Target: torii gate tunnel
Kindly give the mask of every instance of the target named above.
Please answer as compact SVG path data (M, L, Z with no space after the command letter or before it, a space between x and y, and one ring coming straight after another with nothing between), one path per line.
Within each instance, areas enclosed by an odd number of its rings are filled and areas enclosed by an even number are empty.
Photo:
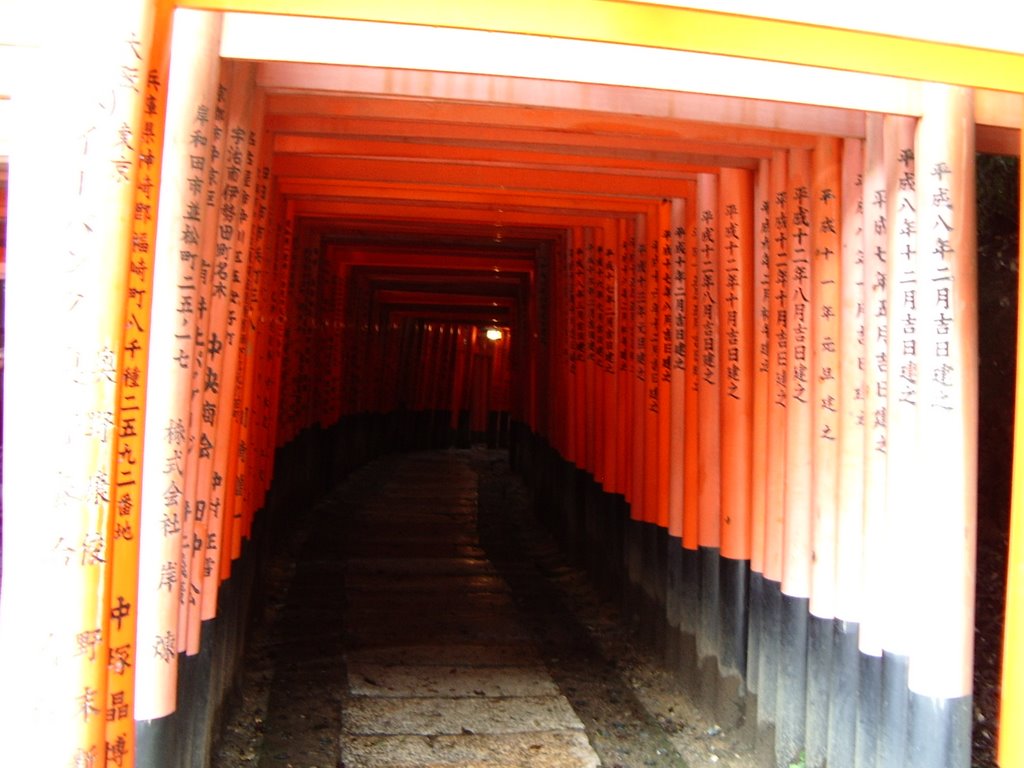
M677 637L688 685L714 679L724 717L753 721L783 767L803 752L808 765L969 766L972 711L978 393L974 162L976 150L1019 156L1024 56L986 40L941 42L820 24L621 1L407 2L400 0L118 0L107 3L22 4L0 26L0 136L7 222L2 595L0 606L0 764L8 766L202 766L216 713L238 673L261 557L292 506L383 449L481 439L510 444L514 461L596 573L620 577L634 603L659 616ZM1014 470L999 764L1024 766L1024 479Z

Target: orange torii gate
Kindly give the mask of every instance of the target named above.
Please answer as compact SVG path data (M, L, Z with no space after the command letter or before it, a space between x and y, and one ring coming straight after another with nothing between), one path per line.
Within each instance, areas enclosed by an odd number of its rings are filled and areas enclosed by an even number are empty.
M710 705L755 719L780 765L804 750L808 763L966 766L970 717L976 421L973 148L1018 142L1024 70L1013 52L689 9L583 0L482 5L252 0L121 1L102 11L79 9L32 54L12 101L18 121L10 164L3 592L0 608L0 668L3 672L0 753L10 764L158 765L164 743L202 754L210 715L185 737L174 719L183 685L218 701L232 673L198 653L244 625L220 591L234 589L271 482L292 481L274 461L310 431L344 424L346 397L362 403L358 367L401 359L396 330L348 270L335 271L320 230L303 217L375 220L398 231L409 216L461 235L495 230L494 202L502 200L501 232L550 233L512 337L530 372L510 408L528 432L609 494L570 499L574 524L603 554L590 562L599 570L617 557L643 604L679 630ZM710 55L708 71L735 65L774 73L747 117L733 85L701 82L693 94L662 65L613 76L577 49L594 73L546 84L536 69L407 74L383 84L372 61L304 69L279 51L296 16L387 24L417 36L480 31L528 37L538 45L601 44L607 62L648 51ZM1002 722L1024 717L1024 588L1019 460L1015 469ZM424 373L456 359L460 333L438 321L408 332ZM999 758L1005 767L1024 762L1022 735L1002 728ZM832 88L839 69L876 88ZM581 137L571 150L551 135L570 131ZM630 504L625 526L614 522L620 498ZM329 374L312 386L319 361L330 360ZM421 254L420 267L437 267L437 254ZM612 98L624 84L640 101ZM313 34L303 55L323 55Z

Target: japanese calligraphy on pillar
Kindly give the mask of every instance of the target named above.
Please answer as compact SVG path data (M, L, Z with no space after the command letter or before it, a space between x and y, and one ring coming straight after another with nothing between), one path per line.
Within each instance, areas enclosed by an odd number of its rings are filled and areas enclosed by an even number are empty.
M814 287L812 299L813 391L813 468L812 533L814 544L812 563L811 612L818 617L835 616L835 557L840 463L839 450L841 295L840 291L842 150L840 140L822 137L817 140L813 157L813 198L812 209L813 237L812 276Z
M869 434L870 450L885 455L887 448L888 317L887 292L888 232L888 197L883 164L880 122L876 136L869 136L868 149L870 163L866 171L866 185L864 189L865 243L865 257L864 292L866 389L865 396L865 424Z
M826 178L828 185L816 188L814 255L812 270L815 284L815 315L814 322L815 378L816 438L834 443L838 437L839 381L840 288L839 263L841 247L839 237L839 188L830 182L839 182L837 173Z
M792 324L792 362L791 375L793 379L792 398L805 405L810 399L809 365L811 361L810 348L810 261L811 227L809 215L810 193L806 186L801 185L794 188L792 197L791 218L792 234L790 268L791 272L790 283L791 310L789 319Z
M931 178L930 197L924 201L922 213L928 226L923 232L929 283L926 288L926 299L931 307L929 340L931 344L927 374L932 383L927 404L931 407L951 411L956 407L953 390L958 373L952 347L956 342L952 331L956 318L956 307L953 301L955 273L951 265L957 255L954 243L954 227L956 220L950 189L954 182L952 166L946 160L938 160L925 170Z
M672 346L671 350L673 370L685 374L687 349L686 323L687 303L687 234L684 220L681 216L673 231L671 265L672 329Z
M634 337L636 353L634 359L636 379L642 384L646 383L648 362L648 317L647 302L649 290L647 246L645 242L640 242L635 245L634 258L634 310L633 314L635 327Z
M225 138L225 176L220 195L214 278L211 295L210 328L206 343L208 377L217 385L217 393L204 386L202 409L203 425L212 432L212 459L207 472L200 474L199 482L207 497L204 520L196 519L197 527L205 524L200 545L193 553L193 579L202 589L200 620L215 616L220 573L221 544L227 488L237 487L237 473L228 473L246 439L234 427L241 418L244 374L241 370L242 336L247 319L245 315L249 289L250 235L254 221L257 145L255 132L249 128L250 88L246 87L246 65L236 64L233 92L230 96L227 132ZM198 635L190 638L190 650L198 650ZM228 485L229 474L235 485Z
M226 70L217 90L209 136L198 130L192 136L193 147L207 147L205 198L193 222L200 230L196 287L195 325L188 424L189 434L186 455L186 485L182 537L181 571L178 584L181 613L178 636L179 650L193 654L198 651L205 551L212 504L211 493L218 407L221 399L221 362L223 358L223 329L219 324L223 316L219 310L226 292L226 255L229 247L231 225L224 221L220 204L221 195L226 186L226 145L228 93L231 89L230 70Z
M789 291L790 264L788 198L788 191L776 188L773 193L774 201L772 209L773 259L771 276L772 286L771 314L772 328L772 346L774 353L772 362L774 371L772 396L774 404L785 409L788 398L788 327L787 302Z
M661 344L660 332L661 322L661 293L662 289L661 272L662 249L656 213L652 213L648 220L648 232L653 234L648 244L647 299L647 339L648 343L646 383L647 387L648 409L651 413L658 413L660 404L660 378Z
M710 208L704 208L699 215L700 292L699 296L701 317L700 335L701 339L700 354L701 378L706 385L715 385L718 381L718 335L717 331L718 295L717 266L718 252L715 211Z
M745 372L740 353L741 329L741 267L740 256L742 247L740 230L739 207L735 202L730 202L725 205L724 214L722 252L724 283L722 336L724 343L725 365L725 396L737 401L741 397L741 380Z
M929 574L928 589L916 589L909 681L910 690L931 697L960 700L968 713L973 677L975 543L977 507L978 310L975 243L974 98L971 89L929 84L922 91L923 112L918 124L915 158L918 224L918 263L920 407L918 461L928 468L928 482L922 483L918 506L913 511L912 530L928 529L928 538L912 553L921 572ZM969 715L961 723L969 734Z
M216 45L219 38L219 21L195 12L176 16L170 78L183 83L183 87L170 93L167 108L167 140L179 161L177 165L165 163L161 183L161 227L156 245L151 330L144 445L147 459L143 467L136 698L136 719L155 719L175 710L177 652L183 640L179 620L186 587L182 565L186 523L187 466L190 446L189 411L196 382L193 367L200 315L206 312L198 286L204 257L202 239L205 223L211 140L217 87Z
M230 572L230 563L233 547L235 520L259 506L263 500L256 495L268 489L259 479L259 469L268 458L271 448L267 444L269 438L258 425L252 414L260 408L254 387L258 371L262 373L261 354L272 332L265 325L269 295L264 276L273 265L273 254L267 253L269 242L269 165L263 164L254 175L253 212L253 230L245 292L245 309L239 336L237 368L227 444L233 448L241 445L254 446L251 451L239 452L237 448L228 455L221 483L223 489L236 487L239 475L247 494L242 498L224 493L221 514L221 536L213 555L214 565L219 563L220 579L226 579ZM345 304L339 299L338 336L342 336ZM344 296L348 273L347 267L339 278L338 293ZM336 392L339 415L344 405L344 394L340 381ZM344 365L340 340L338 366ZM246 481L250 468L255 468L253 480ZM209 610L204 600L204 615Z
M812 536L811 516L813 495L812 472L814 449L812 395L814 362L812 302L814 276L810 267L813 250L814 223L811 218L811 152L805 149L792 149L789 153L789 280L787 294L787 320L789 347L789 401L787 407L785 489L784 500L785 516L783 536L783 593L794 596L809 597Z
M839 197L842 224L840 233L842 253L840 264L839 383L839 463L835 582L835 615L848 621L861 621L863 508L864 490L864 449L865 435L863 402L864 364L863 271L864 260L863 183L864 145L861 140L848 139L843 142L842 188Z
M111 606L110 639L108 652L107 765L131 766L134 752L134 716L137 616L126 608L138 594L139 532L143 449L142 427L145 411L154 254L163 147L170 17L163 13L154 19L154 42L147 62L138 54L139 67L126 69L125 74L137 75L136 86L144 92L141 125L138 137L136 188L132 220L123 343L118 396L116 450L116 471L112 484L112 556L114 568L112 596L118 605Z

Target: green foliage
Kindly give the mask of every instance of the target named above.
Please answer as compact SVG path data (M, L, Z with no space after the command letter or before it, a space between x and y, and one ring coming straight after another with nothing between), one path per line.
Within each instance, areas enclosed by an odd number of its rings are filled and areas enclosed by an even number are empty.
M805 752L801 752L797 762L793 762L789 763L788 768L806 768L806 756Z

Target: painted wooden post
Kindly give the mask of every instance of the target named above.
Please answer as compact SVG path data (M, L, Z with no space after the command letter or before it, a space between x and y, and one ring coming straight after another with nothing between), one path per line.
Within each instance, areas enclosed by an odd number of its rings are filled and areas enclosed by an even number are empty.
M619 436L619 446L616 461L619 467L617 492L628 502L632 497L632 487L633 467L631 450L632 444L633 350L632 339L633 325L631 293L631 282L633 278L627 222L623 217L616 221L617 253L617 331L616 390L618 399L617 412L617 432Z
M754 287L753 282L753 181L749 171L722 169L719 175L718 229L719 233L718 307L721 396L721 506L719 522L721 532L720 567L720 612L721 638L719 658L719 672L724 684L720 694L720 716L729 724L739 724L742 714L739 708L744 690L751 548L751 483L753 408Z
M644 424L644 481L645 497L643 505L644 514L643 519L646 523L657 525L661 516L660 480L659 476L660 428L660 340L659 336L660 262L661 257L659 239L661 229L659 225L661 205L653 205L645 218L645 225L639 234L643 248L643 292L641 299L644 308L642 318L645 324L644 351L645 364L643 390L645 403ZM652 567L654 562L646 562L644 567Z
M907 723L907 678L912 626L907 606L914 602L913 583L916 532L910 524L910 510L917 504L922 480L917 452L918 352L917 222L915 185L914 140L916 119L886 115L884 119L884 157L887 203L887 250L886 289L888 314L887 333L887 463L885 539L887 573L883 607L881 728L878 756L879 765L904 764Z
M685 335L686 340L684 421L685 425L683 500L683 556L682 571L683 598L680 621L683 646L681 652L682 668L696 677L698 665L697 638L700 628L700 482L699 401L700 391L700 310L699 291L700 283L699 214L696 190L685 209L686 251L686 289L687 295Z
M839 381L838 448L840 469L837 484L838 503L836 529L835 610L836 617L829 708L828 765L850 768L854 765L860 675L859 628L862 613L864 436L865 432L863 384L864 352L863 289L864 276L863 141L848 138L843 144L841 192L841 234L839 347L840 351Z
M856 752L857 766L874 766L880 732L882 656L881 640L882 622L881 607L884 601L885 581L884 546L886 458L887 317L886 272L888 242L886 228L887 211L883 146L883 119L881 115L867 115L863 185L864 237L864 271L862 293L864 332L864 470L863 557L864 596L859 640L861 655L860 698Z
M220 222L213 271L215 279L210 306L211 332L206 341L209 366L213 371L220 398L211 413L204 381L202 423L211 429L212 455L208 477L199 477L200 487L207 487L205 532L192 565L193 576L202 580L200 620L209 620L216 616L226 499L234 487L226 484L230 466L237 463L240 450L244 458L247 447L230 441L235 418L241 407L238 381L244 374L242 358L242 336L251 311L247 298L254 224L258 220L254 206L258 171L259 147L255 125L261 116L255 106L252 67L236 66L233 89L229 96L225 157L225 181L220 200Z
M910 692L908 765L918 768L966 766L970 763L977 465L977 331L973 93L968 89L926 84L916 149L919 277L922 288L921 408L919 460L930 476L915 514L914 531L928 531L927 545L922 547L915 598L917 634L910 660L909 681Z
M4 425L6 445L4 482L5 572L0 642L0 762L6 765L67 765L89 760L126 759L130 762L131 695L110 665L134 659L134 638L126 618L134 618L134 541L128 541L117 493L138 476L124 477L119 439L131 413L122 377L130 367L133 345L149 322L142 320L127 333L124 323L132 306L130 270L139 266L132 239L139 188L138 155L156 137L143 135L142 122L153 41L154 3L127 0L96 7L67 7L14 80L6 266L6 343L5 396L9 405Z
M138 71L145 74L144 97L139 135L138 164L125 311L123 353L119 388L115 443L116 471L111 479L111 501L117 513L111 515L111 558L113 573L107 606L138 594L140 510L143 454L142 416L145 412L151 310L156 230L163 152L170 51L171 5L162 3L155 7L153 40L148 60ZM136 613L130 612L109 623L106 760L125 768L135 765L135 672L138 649L136 645Z
M603 382L603 397L601 408L605 414L604 464L605 470L604 489L609 494L619 493L622 467L618 457L622 440L619 415L621 404L618 398L618 298L619 267L618 262L618 234L616 225L610 223L605 225L602 235L604 245L603 288L603 305L601 311L604 318L601 367Z
M677 198L672 201L671 217L670 296L671 303L670 322L670 353L671 366L669 399L671 408L670 443L669 521L668 530L670 536L681 541L683 534L684 504L686 469L685 447L686 437L686 356L687 350L686 317L688 304L687 287L687 259L686 210L688 200Z
M811 190L812 252L811 270L813 289L811 306L813 363L811 370L812 442L813 464L811 524L812 544L808 634L807 711L805 753L808 766L823 766L827 758L835 601L836 536L839 468L839 379L841 362L840 343L841 178L842 146L838 139L819 138L814 147Z
M1000 713L1000 724L1024 722L1024 313L1019 302L1024 295L1024 270L1018 270L1017 374L1015 395L1014 448L1011 500L1010 544L1009 544ZM1005 766L1024 765L1024 729L1013 727L999 727L998 762ZM1019 215L1021 253L1018 262L1024 264L1024 174L1020 176L1021 189L1020 202L1022 209Z
M804 745L806 711L808 606L810 587L811 512L812 506L812 424L813 320L811 311L814 288L811 266L813 251L810 181L811 159L809 150L791 149L788 160L788 222L786 248L788 271L786 288L787 370L785 501L784 506L782 574L782 608L780 628L780 661L776 724L776 761L783 765L798 758Z
M770 212L770 188L771 176L770 161L760 160L755 177L753 201L756 243L754 247L752 283L754 347L751 374L752 421L751 432L752 453L751 466L751 572L746 685L752 696L748 704L747 717L756 722L760 695L759 682L760 646L763 624L765 589L765 559L767 458L772 448L768 431L768 415L771 384L769 379L770 359L770 330L772 234Z
M630 251L633 270L631 303L632 309L634 364L632 423L633 437L631 519L642 522L649 518L645 505L647 500L645 482L646 474L644 458L647 402L646 391L646 358L647 338L646 315L646 246L643 242L646 231L646 216L637 216L632 228L630 240ZM631 568L639 567L639 563L631 561ZM638 584L639 576L634 574Z
M200 13L181 13L176 16L168 98L168 157L178 158L177 166L165 164L159 218L164 224L157 236L145 433L139 579L138 612L138 645L154 651L140 656L136 672L136 720L156 721L176 711L177 653L182 639L179 635L182 535L184 529L188 407L192 385L192 373L198 306L198 274L208 178L208 152L217 93L219 22Z
M655 308L657 324L656 385L658 389L658 459L656 466L658 475L656 520L663 536L668 531L670 518L670 494L669 490L671 470L670 459L672 423L674 419L671 394L672 354L671 342L672 332L672 306L671 302L672 284L672 233L671 228L672 202L664 199L658 207L657 232L657 293Z
M196 282L194 348L186 424L187 442L183 490L184 510L182 521L179 590L178 650L193 655L198 651L202 579L195 569L205 549L208 496L211 484L215 430L204 416L211 408L216 412L223 404L219 384L221 355L216 353L216 340L211 347L210 339L222 340L225 328L213 326L214 285L216 278L217 249L227 247L221 236L220 202L225 176L224 159L227 128L228 96L234 89L233 66L222 67L212 121L213 130L207 141L206 193L196 214L199 218L198 264ZM216 319L223 322L227 316L221 316Z
M696 196L698 216L698 254L699 288L697 299L699 306L699 383L698 446L698 523L700 563L700 630L697 637L697 650L701 673L702 696L709 701L715 701L721 640L719 576L721 537L721 411L722 373L719 319L721 292L719 284L720 260L719 186L717 176L702 173L698 178Z
M777 708L781 619L781 595L786 452L788 391L788 349L787 298L789 278L788 231L789 212L787 183L788 161L785 151L776 151L772 156L770 165L769 206L771 237L769 328L769 400L767 418L767 433L775 449L768 451L765 490L764 586L758 679L758 718L759 746L773 739Z

